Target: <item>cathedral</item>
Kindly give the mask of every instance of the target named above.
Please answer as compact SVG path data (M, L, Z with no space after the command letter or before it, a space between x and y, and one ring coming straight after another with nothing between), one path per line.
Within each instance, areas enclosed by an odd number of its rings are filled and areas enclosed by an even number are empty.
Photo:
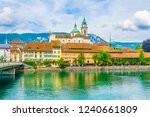
M62 44L71 43L92 43L88 37L88 28L87 23L85 17L82 22L81 28L81 32L78 30L77 25L75 22L73 30L69 33L65 34L59 33L51 33L49 39L50 43L52 40L59 40Z

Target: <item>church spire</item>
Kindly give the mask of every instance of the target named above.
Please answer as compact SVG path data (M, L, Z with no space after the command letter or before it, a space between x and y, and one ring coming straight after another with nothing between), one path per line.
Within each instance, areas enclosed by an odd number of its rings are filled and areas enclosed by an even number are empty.
M111 48L112 45L112 37L110 32L110 39L109 42Z
M88 25L87 24L85 17L84 18L82 22L82 26L84 25Z
M7 39L7 33L6 36L5 44L8 44Z
M74 28L75 29L77 29L77 25L75 21Z

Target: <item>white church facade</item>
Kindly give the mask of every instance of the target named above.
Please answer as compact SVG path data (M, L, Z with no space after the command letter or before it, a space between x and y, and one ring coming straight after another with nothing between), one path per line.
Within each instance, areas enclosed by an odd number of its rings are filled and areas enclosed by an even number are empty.
M51 33L49 39L50 43L52 40L61 40L59 41L63 44L68 43L92 43L88 37L88 28L87 23L85 17L82 22L81 31L81 32L78 30L77 25L75 22L74 28L71 32L66 34L63 34L59 33L61 34L57 33Z

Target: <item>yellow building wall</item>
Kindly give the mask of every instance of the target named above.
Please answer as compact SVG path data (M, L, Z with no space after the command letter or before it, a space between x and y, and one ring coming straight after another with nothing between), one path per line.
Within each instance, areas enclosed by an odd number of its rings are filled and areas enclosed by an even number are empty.
M51 59L54 60L59 60L61 57L61 48L55 48L57 49L53 49L52 55Z
M22 52L22 61L27 60L25 59L30 60L44 60L44 56L45 52L29 52L26 51Z
M67 61L72 65L73 64L75 59L79 56L80 53L63 53L62 51L61 56L65 61ZM90 64L94 64L94 62L93 58L92 58L94 53L84 53L85 58L86 58L85 62Z
M20 59L21 53L17 52L11 52L10 55L10 60L13 62L20 62Z
M22 52L22 61L27 60L25 59L30 60L47 60L45 59L50 60L59 60L61 57L61 49L53 49L53 50L50 55L50 57L45 57L46 54L47 56L47 52L33 52L35 51L31 52L27 52L27 51Z

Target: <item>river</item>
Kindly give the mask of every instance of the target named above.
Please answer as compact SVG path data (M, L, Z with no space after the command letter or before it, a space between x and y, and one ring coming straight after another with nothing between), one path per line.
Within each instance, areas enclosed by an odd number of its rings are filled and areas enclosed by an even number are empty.
M141 100L150 99L150 72L148 71L111 71L103 72L97 71L63 72L51 72L46 71L42 72L28 72L20 73L19 75L15 76L0 76L0 100Z

